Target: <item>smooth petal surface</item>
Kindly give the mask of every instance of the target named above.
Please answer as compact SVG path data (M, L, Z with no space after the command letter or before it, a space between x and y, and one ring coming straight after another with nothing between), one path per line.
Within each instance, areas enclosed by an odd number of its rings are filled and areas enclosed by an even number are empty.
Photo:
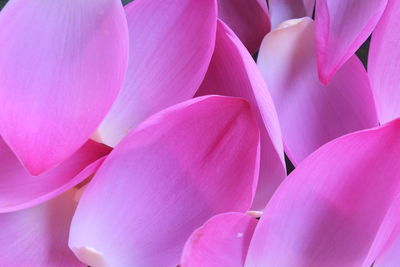
M2 137L32 174L37 175L64 161L82 146L92 134L105 116L122 85L127 63L128 41L126 21L121 3L116 0L83 1L51 0L31 1L27 0L9 1L0 14L0 104L2 108L0 115L0 130Z
M129 30L130 40L130 52L128 69L124 86L110 112L99 128L94 138L113 147L134 127L149 116L167 107L193 97L205 75L211 58L215 43L215 38L217 14L216 0L150 0L136 0L125 7Z
M269 11L271 22L272 28L274 28L282 22L290 19L299 18L306 16L312 17L315 1L316 0L269 0Z
M391 237L392 237L393 241L390 245L387 250L385 250L383 254L375 261L374 266L379 267L398 267L400 262L400 227L398 227Z
M18 210L36 205L61 194L81 182L96 171L103 160L103 157L110 152L110 148L93 141L89 141L67 160L55 168L47 172L36 177L31 176L24 168L12 152L2 140L0 140L0 213Z
M378 125L374 102L366 71L358 58L352 57L343 67L328 86L324 86L318 79L315 55L314 36L314 24L310 18L304 18L289 21L282 23L279 28L268 34L263 41L258 58L258 65L266 81L278 113L286 152L291 161L296 165L312 152L325 143L342 135L358 130L373 127Z
M86 266L78 261L72 252L68 247L68 232L71 220L76 207L76 203L73 199L75 190L72 190L56 198L37 206L19 211L10 213L0 214L0 266L21 266L40 267L44 266L65 267L82 267Z
M318 70L320 79L324 84L328 84L332 79L336 72L343 66L346 61L352 57L357 50L373 31L384 11L388 0L370 0L366 1L352 0L316 0L316 38L317 48Z
M79 258L90 266L99 261L101 266L177 266L185 242L193 231L211 217L220 213L231 211L243 212L249 209L252 202L258 177L259 155L259 138L258 129L249 104L242 99L217 96L211 96L193 99L165 110L151 117L132 132L113 150L84 192L73 220L69 244Z
M181 259L181 267L222 267L243 267L252 235L257 223L256 219L243 213L236 213L232 212L214 216L203 225L192 233L185 245Z
M197 94L202 95L214 94L241 97L249 101L256 116L260 130L261 148L261 161L259 182L254 203L252 208L256 210L262 210L277 187L286 175L282 139L279 123L275 108L265 83L253 59L236 35L223 22L219 21L217 29L216 46L214 52L207 74Z
M256 0L218 0L218 17L226 23L238 36L252 54L258 51L260 45L263 38L270 30L270 21L266 1Z
M337 139L323 146L300 164L284 181L268 204L257 226L250 245L246 266L313 267L325 266L330 267L344 266L349 267L370 267L388 241L400 218L400 169L396 168L400 154L400 121L397 120L379 128L354 133Z
M368 71L377 107L378 114L380 122L384 123L396 118L400 117L400 107L399 103L400 99L400 66L398 63L400 59L400 52L398 48L400 44L400 33L398 29L400 21L400 1L389 1L385 12L377 26L373 34L370 47L368 61Z

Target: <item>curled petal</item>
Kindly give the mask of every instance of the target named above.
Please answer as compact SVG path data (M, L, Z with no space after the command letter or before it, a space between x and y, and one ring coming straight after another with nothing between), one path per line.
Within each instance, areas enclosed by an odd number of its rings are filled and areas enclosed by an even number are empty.
M263 38L270 30L270 23L266 1L260 0L218 0L218 17L226 23L238 36L252 54L258 51L260 45Z
M75 190L71 190L56 198L34 207L10 213L0 214L0 266L30 266L34 267L45 266L70 267L84 267L85 265L78 261L72 252L68 247L68 232L71 220L77 204L74 200Z
M326 142L343 135L358 130L377 126L378 122L372 93L369 83L367 74L360 60L354 56L349 60L337 74L328 86L323 85L318 78L315 55L314 36L314 22L309 18L286 21L280 27L268 34L263 41L259 54L258 61L259 68L267 83L276 107L281 126L285 150L293 164L297 165L308 155Z
M31 176L24 168L4 142L0 139L0 213L14 211L30 207L36 205L61 194L76 185L80 183L96 171L99 167L104 159L103 157L110 152L110 148L90 140L68 159L60 165L49 171L36 177Z
M126 21L121 2L114 0L104 0L92 1L44 0L38 1L20 0L9 2L0 14L0 105L2 109L0 115L0 131L3 138L19 158L31 174L37 175L57 165L69 157L83 145L96 129L110 108L122 84L127 64L128 40Z
M214 94L241 97L247 100L251 105L259 125L260 130L261 150L261 161L259 182L255 199L252 208L258 210L263 209L277 187L286 175L282 140L280 128L276 111L267 87L253 59L236 35L230 30L228 26L219 20L217 30L216 45L212 59L206 76L197 94L201 95Z
M315 0L269 0L269 11L272 27L273 29L282 22L286 20L307 16L311 17L313 13L315 2Z
M400 69L398 63L400 59L400 51L398 50L400 37L400 33L398 29L400 21L400 1L389 1L385 12L377 26L373 34L370 47L368 61L368 71L372 87L376 102L379 119L381 123L385 123L393 119L400 117L400 92L399 88L400 78Z
M241 213L230 212L214 216L205 223L199 228L194 231L186 243L181 258L181 267L201 267L205 266L212 267L242 267L244 264L251 238L257 223L256 219L245 214Z
M346 61L352 57L357 50L373 31L384 11L388 0L370 0L366 1L352 0L316 0L316 36L317 48L318 70L320 79L324 84L328 84L332 79L336 72L343 66Z
M205 75L214 48L217 16L216 0L182 0L178 1L164 0L139 0L128 4L125 8L129 28L130 44L129 63L125 83L110 112L100 126L94 138L99 141L114 147L133 127L151 115L165 108L193 97Z
M259 155L259 136L258 129L249 104L242 99L217 96L209 96L190 100L167 109L151 117L129 134L111 153L85 190L79 203L71 228L69 245L80 259L89 265L98 262L111 266L177 266L185 242L193 231L211 217L220 213L231 211L243 212L249 209L252 202L258 177Z
M384 126L347 135L328 143L312 154L297 167L281 185L267 206L257 226L250 245L246 266L314 267L321 266L331 267L342 266L355 266L370 267L387 243L400 219L400 169L395 167L400 156L400 120L396 120Z

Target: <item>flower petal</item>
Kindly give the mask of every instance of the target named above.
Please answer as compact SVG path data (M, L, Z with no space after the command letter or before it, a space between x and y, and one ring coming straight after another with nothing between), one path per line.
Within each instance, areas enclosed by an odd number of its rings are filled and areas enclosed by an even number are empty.
M34 177L27 173L21 164L4 142L0 138L0 213L14 211L26 208L41 203L58 195L68 190L81 182L96 171L103 160L103 157L110 152L110 148L92 141L89 141L67 160L55 168L41 175Z
M398 267L400 260L400 231L399 226L395 231L391 237L392 238L392 242L390 245L384 252L375 262L373 266L376 267Z
M339 136L358 130L373 127L378 125L374 102L366 71L358 58L352 57L343 67L328 86L324 86L318 79L314 43L314 23L309 17L285 22L278 28L267 35L263 42L259 53L258 62L259 67L267 83L276 107L281 126L285 150L292 162L296 165L312 152L325 143Z
M284 181L268 204L257 226L250 245L248 257L246 261L247 266L291 266L306 267L321 266L355 266L370 267L387 242L400 218L400 169L395 167L400 157L400 121L397 120L379 128L357 132L337 139L323 146L300 164Z
M379 119L382 124L400 116L400 108L399 104L400 98L400 92L399 88L400 78L400 69L398 63L400 59L400 53L398 49L400 42L400 33L398 29L400 21L400 1L389 1L385 12L377 26L373 34L370 47L368 61L368 70L371 83L376 102Z
M282 22L286 20L307 16L311 17L313 13L315 2L315 0L269 0L269 12L271 20L272 28L274 28Z
M128 22L130 41L130 49L129 64L125 84L111 110L97 131L95 139L114 147L132 128L152 114L179 102L193 97L206 73L214 47L217 15L215 0L186 0L176 1L154 0L150 1L138 0L127 5L125 9Z
M0 266L34 266L81 267L86 266L79 262L67 245L68 239L68 233L70 222L76 207L76 203L73 199L75 190L71 190L66 193L40 205L19 211L10 213L0 214Z
M270 30L270 23L266 1L256 0L218 0L218 17L226 23L238 36L252 54L258 51L260 45L263 38Z
M101 261L111 266L174 266L179 263L179 258L186 240L193 231L212 216L224 212L232 211L245 212L250 206L253 198L258 175L259 155L259 136L257 126L249 104L241 99L218 96L210 96L193 99L165 110L151 117L132 132L113 150L86 189L83 194L73 221L70 234L70 246L81 260L90 266L95 261ZM98 252L94 256L92 250Z
M342 66L356 51L368 37L372 32L383 13L387 4L387 0L370 0L366 1L352 0L316 0L316 32L317 50L318 70L320 79L324 84L328 84L332 79L335 74Z
M212 59L206 76L197 94L202 95L214 94L241 97L250 102L260 128L261 150L261 161L259 182L255 199L252 208L256 210L262 210L277 187L286 175L282 140L280 128L275 108L265 83L253 59L236 35L223 22L219 21L217 29L216 45Z
M256 219L243 213L231 212L214 216L192 233L185 245L181 259L181 267L222 267L243 267L251 239L257 223Z
M2 109L0 116L0 129L2 137L32 174L37 175L51 168L65 160L83 145L95 130L108 111L122 84L127 63L128 39L126 21L120 1L114 0L83 1L51 0L33 1L29 0L10 1L0 13L0 105Z

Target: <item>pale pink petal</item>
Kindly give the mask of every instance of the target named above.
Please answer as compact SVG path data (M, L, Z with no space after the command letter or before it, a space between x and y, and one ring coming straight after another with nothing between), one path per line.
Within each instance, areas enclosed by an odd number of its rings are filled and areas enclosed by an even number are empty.
M270 23L266 1L256 0L218 0L218 17L226 23L238 36L252 54L258 51L260 45L263 38L270 30Z
M214 216L192 233L190 237L186 243L182 254L180 266L185 267L243 267L246 257L251 238L257 223L256 219L243 213L230 212Z
M151 117L132 132L119 144L106 160L84 192L72 223L69 245L82 261L90 265L97 261L112 266L177 266L185 242L193 231L211 217L220 213L231 211L244 212L251 206L258 175L259 155L259 136L257 126L249 104L242 99L217 96L210 96L193 99L165 110Z
M121 3L117 0L78 1L58 0L43 0L37 1L25 0L9 1L0 14L0 107L0 130L2 137L32 174L37 175L65 160L83 145L96 129L110 108L122 84L127 63L128 39L126 21Z
M128 22L130 41L130 49L129 64L124 86L110 112L100 126L94 138L110 146L114 146L134 127L149 116L167 107L185 100L192 98L202 81L206 72L214 49L217 14L216 0L181 0L177 1L155 0L137 0L127 5L125 9Z
M0 213L18 210L32 206L41 203L62 193L81 182L96 171L103 160L103 157L110 152L110 148L90 140L68 159L55 168L36 177L31 176L24 168L4 142L0 139Z
M306 16L312 17L315 1L316 0L269 0L269 11L272 27L273 29L282 22L286 20L296 18L300 18Z
M253 59L236 35L223 22L219 21L217 29L216 45L212 59L206 76L199 90L198 95L216 94L241 97L249 101L258 122L260 128L261 148L261 155L260 178L254 203L252 208L258 210L263 209L271 196L286 174L281 133L276 111L266 85Z
M42 267L46 266L59 267L82 267L86 266L78 261L72 252L68 247L68 232L71 220L76 207L76 203L73 199L74 195L74 190L72 190L56 198L37 206L11 213L0 214L0 266L17 266Z
M309 18L285 21L280 27L267 35L263 42L259 53L258 62L259 67L267 83L276 107L281 126L285 150L292 162L296 165L312 152L325 143L339 136L358 130L373 127L378 125L377 117L373 98L366 71L358 58L354 56L349 60L337 74L328 86L323 85L318 78L315 55L314 36L314 22Z
M397 229L392 233L391 238L391 243L380 257L376 260L373 266L376 267L398 267L400 262L400 229L398 226Z
M378 115L380 122L384 123L396 118L400 117L400 107L399 103L400 99L400 67L399 63L400 59L400 53L399 49L400 41L400 33L399 29L400 21L400 1L389 1L385 12L382 18L378 24L372 36L368 60L368 70L371 83L376 102Z
M319 78L324 84L328 84L332 79L337 71L343 66L346 61L352 57L357 50L373 31L384 11L388 0L369 0L365 1L355 0L316 0L316 32L317 54Z
M397 120L379 128L353 133L337 139L323 146L301 163L281 185L268 204L253 236L245 266L314 267L335 267L340 266L353 267L370 267L388 241L400 218L400 169L396 168L400 154L400 121Z

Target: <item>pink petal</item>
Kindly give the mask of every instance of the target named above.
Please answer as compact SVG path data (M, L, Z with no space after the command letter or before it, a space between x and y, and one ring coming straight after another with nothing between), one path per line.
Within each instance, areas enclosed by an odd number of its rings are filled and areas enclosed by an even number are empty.
M295 165L302 161L309 154L325 143L335 138L357 130L373 127L378 125L374 102L366 71L358 58L353 56L343 67L328 86L321 84L318 78L313 38L314 34L314 23L309 17L285 22L277 29L267 35L264 40L259 53L258 62L259 67L267 83L276 107L281 125L282 133L286 152L291 160Z
M38 1L20 0L9 2L1 12L0 19L0 105L2 109L0 116L0 129L2 137L32 174L37 175L51 168L65 160L87 141L108 111L122 84L127 61L128 40L126 21L120 1L114 0L85 1L45 0Z
M400 119L379 128L353 133L337 139L325 145L304 160L282 184L267 206L256 229L250 245L246 266L312 267L317 266L331 267L344 266L370 267L388 240L400 218L400 169L395 167L400 157Z
M214 216L192 233L185 245L181 259L181 267L222 267L243 267L250 242L257 223L256 219L247 215L242 213L231 212Z
M398 267L400 262L400 230L398 226L397 228L391 237L393 242L390 245L384 252L375 262L373 266L376 267Z
M251 206L258 175L258 154L259 136L257 126L248 103L241 99L216 96L208 96L194 99L175 106L154 115L129 134L115 149L106 160L84 192L73 220L69 244L79 258L90 266L97 261L113 266L177 266L185 242L192 232L212 216L224 212L233 211L244 212Z
M218 17L226 23L238 36L252 54L258 51L260 45L263 38L270 30L270 23L266 1L256 0L218 0Z
M4 142L0 138L0 213L14 211L30 207L48 200L68 190L81 182L96 171L103 160L102 157L111 152L109 148L93 141L89 141L67 160L55 168L47 172L36 177L31 176L23 167L18 160Z
M332 79L335 74L343 65L356 51L368 37L372 32L383 13L387 4L387 0L370 0L366 1L354 0L316 0L316 34L318 67L319 77L324 84L328 84Z
M272 28L276 27L282 22L286 20L296 18L300 18L306 16L311 17L313 13L315 2L315 0L269 0L269 8L270 12L269 12L271 20Z
M48 266L65 267L86 266L77 260L67 245L69 225L76 207L76 203L73 199L74 195L74 191L69 191L63 195L37 206L27 209L10 213L0 214L0 266L29 266L33 267Z
M275 108L265 83L253 59L236 35L223 22L219 21L217 29L216 46L207 74L197 94L200 95L215 94L242 97L250 102L260 128L261 148L261 156L260 177L256 195L253 205L253 209L259 210L263 209L277 187L286 175L281 132Z
M379 119L382 124L400 116L400 108L399 104L400 98L400 92L399 88L400 78L400 69L398 63L400 59L400 53L398 49L400 42L400 33L398 29L400 21L400 1L389 1L387 8L379 23L374 31L369 51L368 64L369 75L376 102Z
M184 0L176 1L154 0L137 0L126 6L126 14L128 22L130 41L130 49L129 64L125 84L120 94L109 113L99 128L95 138L100 141L114 147L132 128L152 114L181 101L192 98L201 83L207 70L215 44L216 18L216 0Z

